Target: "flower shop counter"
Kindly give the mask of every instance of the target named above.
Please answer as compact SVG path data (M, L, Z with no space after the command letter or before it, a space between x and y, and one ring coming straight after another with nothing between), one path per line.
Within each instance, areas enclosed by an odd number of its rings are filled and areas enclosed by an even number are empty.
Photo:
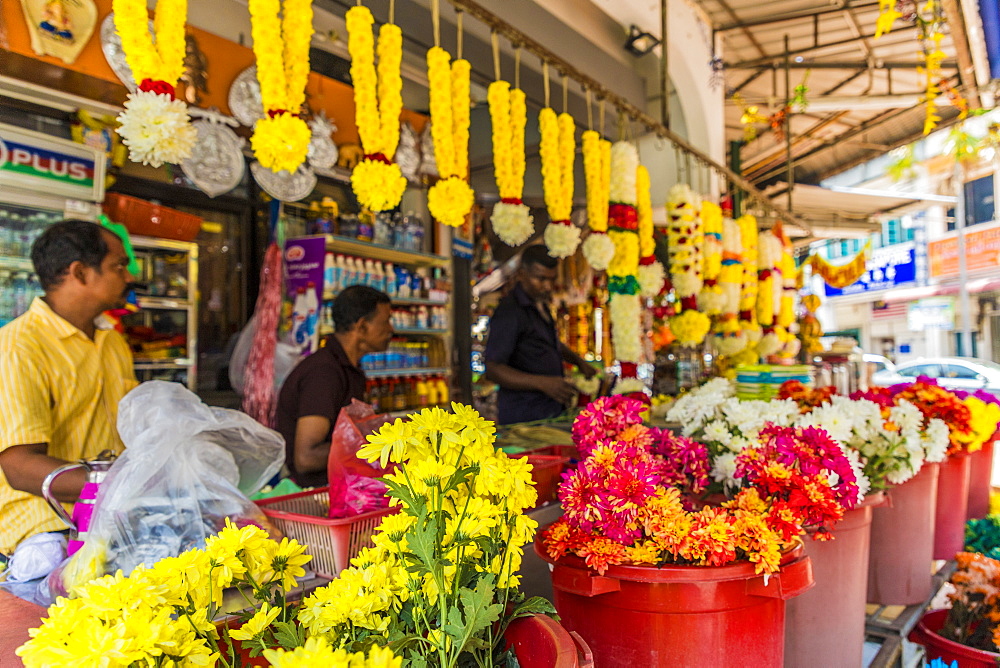
M22 666L20 658L16 656L15 650L29 639L28 630L39 626L40 621L46 614L46 609L17 597L0 589L0 619L4 620L0 627L0 666Z

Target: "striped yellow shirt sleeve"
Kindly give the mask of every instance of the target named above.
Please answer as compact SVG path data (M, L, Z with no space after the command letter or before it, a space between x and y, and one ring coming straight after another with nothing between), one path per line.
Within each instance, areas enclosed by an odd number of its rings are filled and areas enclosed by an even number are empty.
M50 442L52 438L51 423L51 400L45 372L39 367L35 359L25 351L16 349L0 352L0 444L0 452L14 446Z

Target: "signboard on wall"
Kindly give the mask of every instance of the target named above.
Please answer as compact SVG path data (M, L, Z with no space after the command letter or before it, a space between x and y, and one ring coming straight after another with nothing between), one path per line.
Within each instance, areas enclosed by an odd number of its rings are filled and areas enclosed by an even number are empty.
M912 331L945 330L953 330L955 323L955 299L951 297L934 297L919 300L908 305L907 314L908 328Z
M857 282L842 289L833 288L826 284L826 296L831 297L844 296L908 286L916 283L917 272L916 253L916 245L912 241L879 248L873 251L867 263L867 271Z
M103 199L105 156L91 147L5 124L0 124L0 189L15 188L32 192L55 195L98 203Z
M991 224L965 229L965 250L967 271L972 272L995 269L1000 265L1000 224ZM929 274L931 278L953 277L958 275L958 243L957 236L953 235L947 238L933 241L928 244L928 258Z

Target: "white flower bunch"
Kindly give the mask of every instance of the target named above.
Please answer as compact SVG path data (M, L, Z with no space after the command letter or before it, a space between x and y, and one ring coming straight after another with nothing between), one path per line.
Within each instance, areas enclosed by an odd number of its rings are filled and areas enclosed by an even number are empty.
M688 436L703 425L709 419L715 416L717 407L725 400L735 395L735 386L731 381L725 378L714 378L701 386L685 394L677 399L666 414L667 421L680 423L684 428L684 435ZM690 426L691 432L687 431Z

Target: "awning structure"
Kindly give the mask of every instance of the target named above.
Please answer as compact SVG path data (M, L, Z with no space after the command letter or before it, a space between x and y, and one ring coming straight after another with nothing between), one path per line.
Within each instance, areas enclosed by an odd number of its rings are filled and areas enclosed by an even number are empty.
M786 231L798 245L818 239L864 237L874 232L880 231L885 218L925 208L933 204L948 205L954 201L953 197L878 191L854 188L826 188L819 186L795 183L792 190L792 205L796 214L812 227L812 234L786 226ZM764 190L765 194L785 206L788 189L787 183L778 182Z

